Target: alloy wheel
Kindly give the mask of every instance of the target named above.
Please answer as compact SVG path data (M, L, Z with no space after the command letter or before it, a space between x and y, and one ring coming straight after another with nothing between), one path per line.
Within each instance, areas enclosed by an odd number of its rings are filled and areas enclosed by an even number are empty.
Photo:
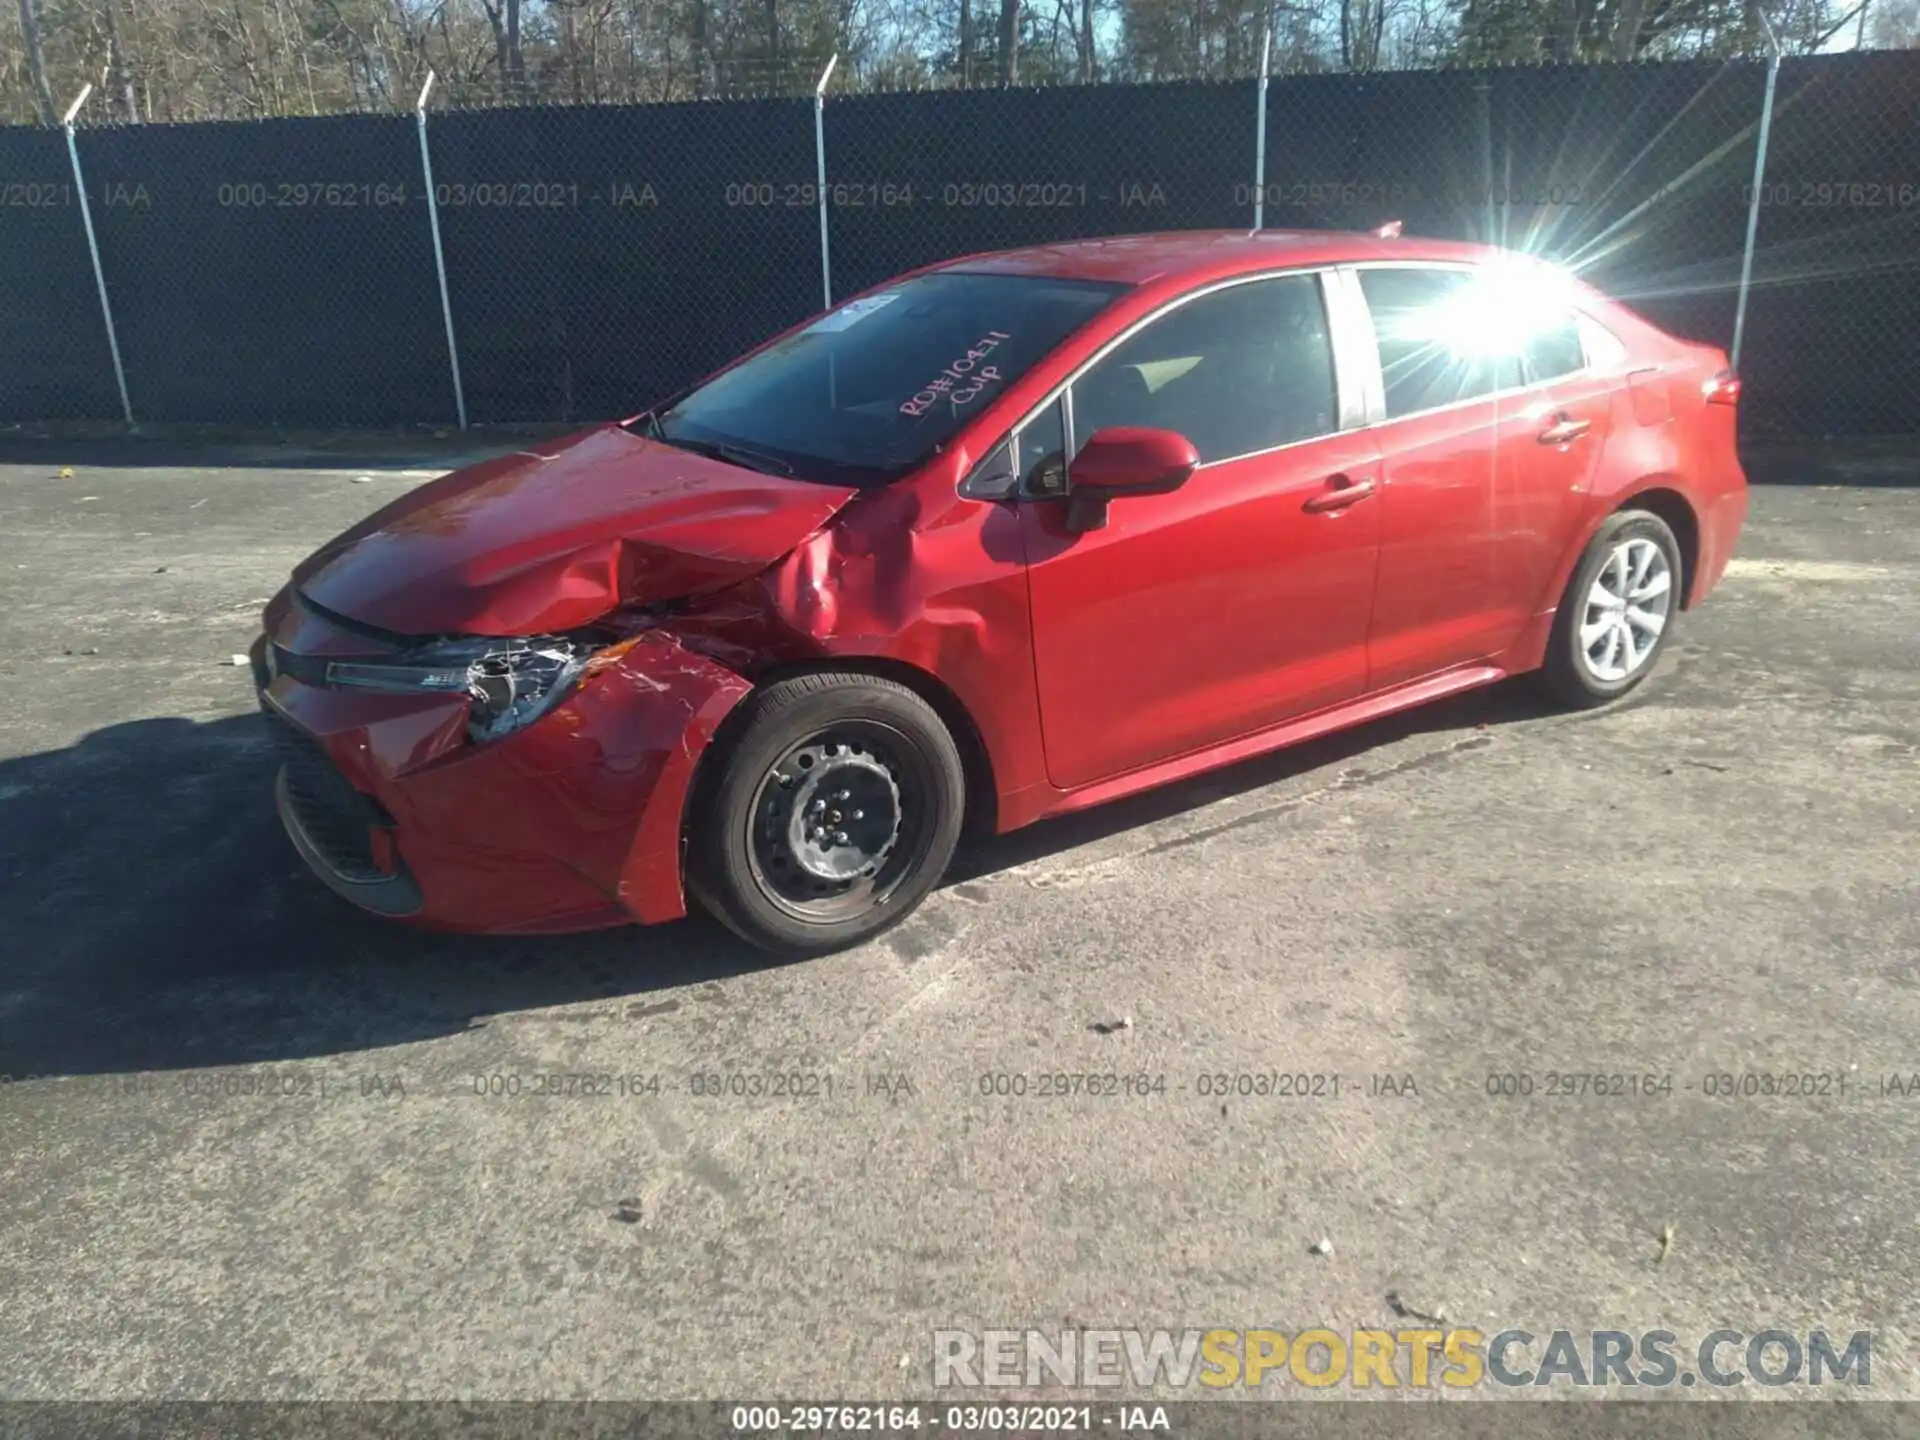
M1577 639L1581 662L1594 680L1615 685L1637 673L1650 659L1667 624L1672 600L1673 571L1660 544L1638 535L1614 546L1596 575L1586 597Z

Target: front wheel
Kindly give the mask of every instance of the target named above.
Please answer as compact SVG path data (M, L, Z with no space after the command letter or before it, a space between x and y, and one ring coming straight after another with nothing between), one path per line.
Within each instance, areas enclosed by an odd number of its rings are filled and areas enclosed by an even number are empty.
M937 883L953 855L964 816L965 778L957 746L936 712L914 691L892 680L861 674L822 672L777 681L752 695L711 785L704 786L689 841L688 885L705 908L748 942L779 953L816 954L856 944L891 926L913 910Z
M1625 510L1611 517L1598 531L1575 568L1557 612L1542 677L1549 690L1564 703L1591 708L1628 693L1646 678L1679 610L1683 574L1677 541L1665 521L1649 511Z

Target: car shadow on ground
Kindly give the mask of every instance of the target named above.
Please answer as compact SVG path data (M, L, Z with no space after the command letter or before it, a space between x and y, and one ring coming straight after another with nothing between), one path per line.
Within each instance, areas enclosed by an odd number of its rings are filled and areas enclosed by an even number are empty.
M306 873L280 829L268 796L276 760L256 714L203 723L177 718L139 721L96 731L69 748L0 762L0 1072L7 1077L125 1073L302 1059L382 1048L461 1032L495 1014L635 996L780 965L701 916L666 926L557 937L475 937L424 932L369 918L341 901ZM1074 816L969 844L946 879L959 884L1319 770L1350 783L1370 751L1420 732L1461 732L1546 714L1530 686L1510 681Z

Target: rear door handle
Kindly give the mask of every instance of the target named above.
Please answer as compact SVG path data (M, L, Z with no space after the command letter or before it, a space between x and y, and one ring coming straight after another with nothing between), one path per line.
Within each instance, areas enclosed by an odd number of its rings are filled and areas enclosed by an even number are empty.
M1556 417L1555 421L1540 432L1537 437L1541 444L1560 444L1569 442L1585 434L1591 427L1591 421L1571 417L1563 412Z
M1375 491L1375 482L1371 479L1354 480L1345 475L1334 475L1326 481L1330 488L1307 499L1302 507L1308 512L1322 512L1340 509L1368 498Z

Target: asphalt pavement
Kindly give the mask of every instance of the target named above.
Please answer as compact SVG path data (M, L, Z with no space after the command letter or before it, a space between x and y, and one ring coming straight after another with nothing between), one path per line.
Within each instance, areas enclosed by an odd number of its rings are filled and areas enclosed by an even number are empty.
M1774 456L1723 589L1682 624L1651 683L1615 709L1559 715L1513 683L982 846L912 921L867 947L807 963L769 963L706 921L537 941L424 935L359 916L304 873L270 811L271 756L242 666L262 605L304 553L381 502L488 442L412 437L355 447L80 441L0 440L0 1386L1 1398L893 1398L929 1393L933 1331L998 1327L1393 1327L1425 1314L1477 1328L1875 1332L1872 1396L1920 1398L1920 1230L1914 1198L1920 1110L1920 448ZM1641 1076L1632 1093L1548 1094L1547 1075ZM1810 1076L1812 1094L1740 1078ZM1115 1092L1040 1077L1116 1076Z

